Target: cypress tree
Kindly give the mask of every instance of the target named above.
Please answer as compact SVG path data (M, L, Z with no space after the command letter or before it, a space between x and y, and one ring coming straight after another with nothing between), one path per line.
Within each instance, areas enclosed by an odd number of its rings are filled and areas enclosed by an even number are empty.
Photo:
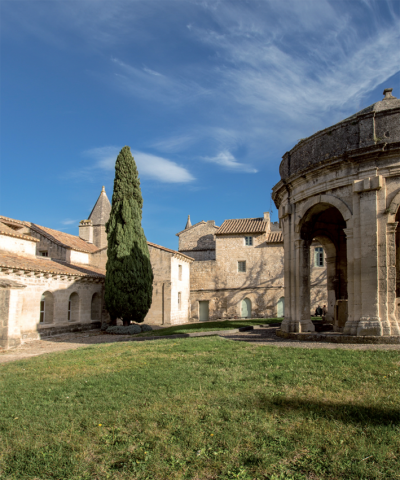
M124 325L129 325L131 321L142 323L152 303L152 291L153 275L147 241L141 225L143 202L137 168L129 146L124 146L116 159L114 187L112 199L112 206L109 220L106 225L108 243L105 288L105 302L113 325L117 318L122 318Z

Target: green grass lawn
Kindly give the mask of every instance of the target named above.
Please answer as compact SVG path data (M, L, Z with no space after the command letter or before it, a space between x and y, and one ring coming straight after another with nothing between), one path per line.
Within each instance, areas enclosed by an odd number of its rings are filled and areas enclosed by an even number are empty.
M272 480L323 479L400 479L400 353L395 351L361 351L265 347L211 337L93 346L2 365L0 369L0 479L149 479L268 479Z
M178 334L182 334L206 331L215 331L229 329L236 329L241 327L267 324L274 323L278 323L282 321L282 319L275 318L271 319L267 319L263 318L264 319L237 320L229 321L230 320L222 321L209 321L205 322L181 325L174 326L141 334L135 335L136 336L158 336Z

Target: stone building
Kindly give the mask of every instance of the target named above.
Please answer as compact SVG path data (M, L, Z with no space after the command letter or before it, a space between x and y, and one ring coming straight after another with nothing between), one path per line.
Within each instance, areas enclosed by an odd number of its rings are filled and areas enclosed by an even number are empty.
M384 99L340 122L301 141L289 152L284 155L280 167L281 180L273 189L273 198L279 211L280 222L283 229L284 253L285 315L281 330L288 332L314 331L314 327L310 319L310 246L316 239L325 249L327 260L327 292L329 313L334 317L335 330L347 334L363 336L400 335L397 304L400 299L400 233L399 229L400 181L400 100L392 96L392 89L384 89Z
M190 294L191 298L191 321L205 321L210 319L251 317L256 318L283 316L284 310L283 275L283 236L278 224L270 222L269 213L264 213L264 217L230 220L225 220L221 227L216 226L214 221L202 221L192 226L189 218L185 229L177 234L179 238L179 251L195 259L191 266ZM319 255L311 260L312 282L312 308L326 303L326 271L323 254L319 252L321 245L314 243Z
M100 328L101 323L110 321L104 303L105 266L107 259L107 243L105 225L109 217L111 207L103 186L102 191L88 219L79 223L79 237L32 223L0 216L0 348L7 348L18 345L25 339L33 339L66 332ZM176 324L189 322L190 300L190 265L193 259L179 252L148 242L154 276L152 305L145 319L146 324Z

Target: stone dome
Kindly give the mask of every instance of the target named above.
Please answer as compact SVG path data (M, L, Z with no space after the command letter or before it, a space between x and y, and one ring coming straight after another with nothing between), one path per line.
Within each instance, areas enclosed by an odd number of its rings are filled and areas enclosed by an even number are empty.
M335 162L354 155L358 155L375 149L378 145L382 149L389 150L391 145L400 141L400 100L392 95L392 88L384 89L385 98L332 126L318 132L307 138L302 140L292 149L284 155L279 170L282 181L320 164Z

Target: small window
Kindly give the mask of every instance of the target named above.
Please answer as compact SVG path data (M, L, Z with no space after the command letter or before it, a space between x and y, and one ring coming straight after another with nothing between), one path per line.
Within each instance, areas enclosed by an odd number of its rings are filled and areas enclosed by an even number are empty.
M68 321L71 321L71 300L69 300L68 305Z
M324 265L324 252L322 247L316 247L315 250L315 266L319 267L323 267Z
M40 256L48 257L48 251L41 251L40 254Z
M180 311L181 307L181 292L178 292L178 308Z
M246 261L238 261L238 272L246 272Z
M180 265L178 266L179 270L179 280L182 280L182 265Z
M252 246L253 244L253 237L251 236L245 236L245 245L248 246Z

